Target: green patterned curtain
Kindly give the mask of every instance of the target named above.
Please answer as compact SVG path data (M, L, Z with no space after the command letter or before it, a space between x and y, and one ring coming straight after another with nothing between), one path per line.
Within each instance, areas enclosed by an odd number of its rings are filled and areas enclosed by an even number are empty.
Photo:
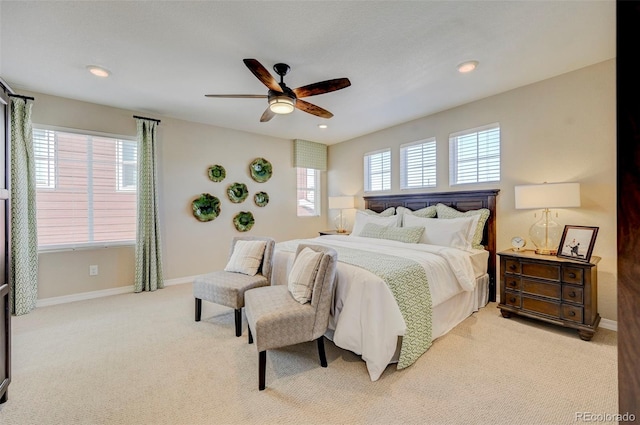
M134 288L134 292L151 291L164 287L163 279L160 228L158 216L158 204L156 175L157 121L136 117L137 121L138 157L137 190L137 221L136 264Z
M11 261L9 272L11 310L13 314L20 315L27 314L35 308L37 299L38 275L38 249L36 209L35 165L33 148L31 115L32 101L26 98L11 97L11 146L10 151L11 219L10 223L11 239L10 243Z

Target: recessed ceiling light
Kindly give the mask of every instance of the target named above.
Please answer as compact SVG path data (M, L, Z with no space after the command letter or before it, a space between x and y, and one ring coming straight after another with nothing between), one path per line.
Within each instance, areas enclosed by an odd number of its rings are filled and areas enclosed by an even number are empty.
M323 129L329 128L328 127L328 125L326 124L318 124L318 128Z
M479 63L478 61L473 60L471 61L464 62L460 64L459 64L457 68L460 73L467 73L472 71L476 69Z
M104 78L108 77L110 75L110 71L102 67L95 65L89 65L86 67L90 73L94 75L99 77Z

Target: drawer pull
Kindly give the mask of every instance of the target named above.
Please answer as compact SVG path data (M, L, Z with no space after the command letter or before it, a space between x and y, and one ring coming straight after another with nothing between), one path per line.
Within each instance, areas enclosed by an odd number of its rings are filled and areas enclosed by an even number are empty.
M511 297L510 300L510 302L514 303L516 302L516 298L515 297Z
M517 282L513 281L510 281L508 284L510 285L508 286L515 287L517 286Z
M575 278L577 277L576 273L572 272L570 272L569 275L570 278Z
M569 314L569 316L574 317L576 315L575 311L570 311Z
M516 265L512 264L508 267L512 270L516 270L517 266L516 268Z
M569 294L569 297L574 298L576 297L576 293L575 291L571 291Z

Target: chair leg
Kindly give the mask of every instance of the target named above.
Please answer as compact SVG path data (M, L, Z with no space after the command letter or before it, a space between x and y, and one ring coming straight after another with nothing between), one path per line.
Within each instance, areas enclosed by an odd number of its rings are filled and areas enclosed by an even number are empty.
M248 327L248 344L253 344L253 338L252 333L250 327Z
M202 302L202 300L198 298L195 298L195 321L198 322L201 320Z
M264 351L259 352L259 390L261 391L265 389L265 385L266 365L266 350Z
M236 337L240 337L242 333L242 310L241 308L239 309L235 309L235 327Z
M325 351L324 347L323 336L320 336L317 340L318 351L320 359L320 363L322 367L327 367L327 363Z

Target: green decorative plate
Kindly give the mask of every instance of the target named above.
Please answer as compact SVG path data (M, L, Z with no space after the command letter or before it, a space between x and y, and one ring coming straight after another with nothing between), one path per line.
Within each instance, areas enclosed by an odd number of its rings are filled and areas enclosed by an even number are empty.
M272 164L267 160L263 158L257 158L251 163L249 167L251 176L253 180L260 183L264 183L270 179L272 175Z
M224 167L216 164L210 167L209 166L208 173L209 179L215 182L220 182L225 179L226 175L226 171Z
M259 192L254 195L254 200L255 204L259 207L263 207L267 205L269 201L269 195L265 192Z
M213 220L220 215L220 200L216 197L207 193L203 193L200 197L192 201L192 206L193 214L199 221L203 222L207 222Z
M247 186L243 183L234 183L227 188L227 194L229 199L234 203L241 203L246 199L248 195L248 191Z
M238 231L243 232L249 231L255 223L255 220L251 212L239 212L233 219L234 225Z

